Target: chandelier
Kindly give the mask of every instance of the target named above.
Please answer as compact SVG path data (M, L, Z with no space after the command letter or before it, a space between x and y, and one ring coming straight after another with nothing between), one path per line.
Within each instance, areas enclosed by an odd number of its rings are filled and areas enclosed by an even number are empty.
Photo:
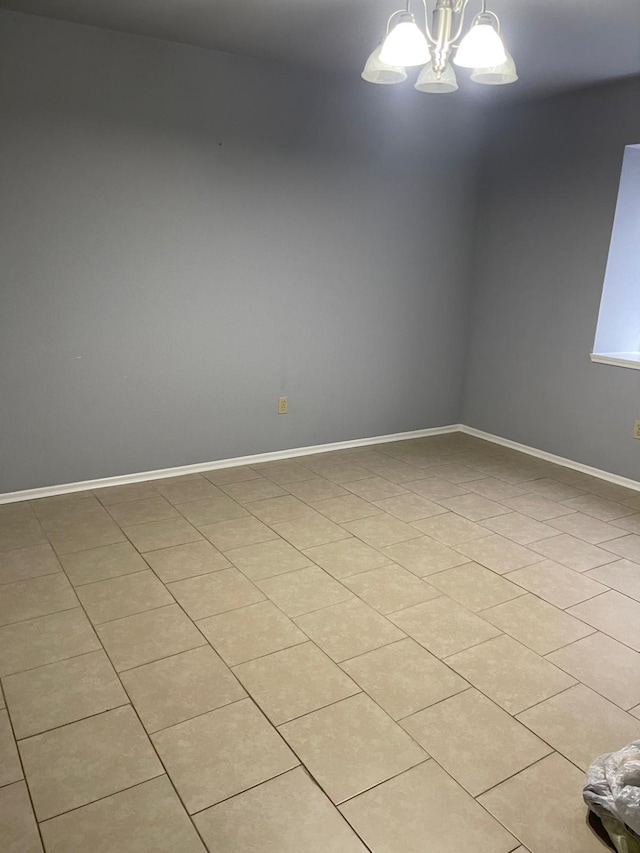
M432 26L429 26L427 0L422 0L424 8L425 31L421 30L410 10L410 0L407 0L406 8L392 13L388 20L385 35L369 57L361 76L368 82L384 85L399 83L407 79L406 67L423 66L415 84L415 90L431 93L448 93L456 91L458 87L454 66L472 69L471 81L488 85L502 85L516 82L518 78L515 63L503 44L499 16L486 9L486 0L482 0L480 13L476 14L467 33L461 38L469 0L436 0Z

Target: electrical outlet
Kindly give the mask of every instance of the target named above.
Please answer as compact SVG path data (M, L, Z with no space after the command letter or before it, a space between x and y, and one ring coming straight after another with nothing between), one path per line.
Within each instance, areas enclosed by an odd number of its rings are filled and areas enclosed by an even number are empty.
M636 420L634 424L634 430L633 435L635 439L640 439L640 420Z
M288 414L288 397L279 397L278 400L278 414ZM640 437L640 434L637 436Z

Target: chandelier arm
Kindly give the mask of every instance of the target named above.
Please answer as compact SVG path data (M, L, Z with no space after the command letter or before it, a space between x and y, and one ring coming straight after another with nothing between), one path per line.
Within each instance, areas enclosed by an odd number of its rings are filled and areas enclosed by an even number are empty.
M392 21L395 16L401 14L405 14L405 10L403 9L400 9L396 10L389 16L386 27L386 35L388 35L390 30L390 26Z
M428 9L427 0L422 0L424 10L425 30L428 41L432 44L436 45L436 39L433 37L429 23L429 14Z
M459 13L460 17L459 21L458 28L455 34L452 38L450 44L453 45L459 38L461 36L464 25L465 12L469 2L469 0L463 0L462 4L461 4ZM483 0L483 4L484 6L487 0Z

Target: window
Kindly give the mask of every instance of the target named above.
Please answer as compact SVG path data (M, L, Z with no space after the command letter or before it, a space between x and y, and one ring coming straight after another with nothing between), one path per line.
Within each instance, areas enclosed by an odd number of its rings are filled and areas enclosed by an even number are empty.
M591 357L592 361L640 369L640 145L629 145L625 150L619 191L593 353Z

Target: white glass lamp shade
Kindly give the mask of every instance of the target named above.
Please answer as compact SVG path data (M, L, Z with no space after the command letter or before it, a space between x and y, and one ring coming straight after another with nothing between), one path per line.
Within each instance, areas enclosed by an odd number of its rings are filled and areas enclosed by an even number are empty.
M380 55L380 61L386 65L399 67L421 65L428 62L430 58L429 46L425 35L418 27L411 13L405 13L399 22L391 31L384 41Z
M506 62L497 66L485 68L476 68L471 75L471 79L475 82L487 85L504 85L514 83L518 80L518 76L514 60L510 54L506 52L507 58Z
M380 53L383 45L379 45L371 54L367 60L361 76L365 81L376 84L387 85L403 82L408 78L404 68L400 66L390 66L385 64L380 61Z
M449 63L441 73L439 78L430 61L422 70L417 80L414 88L420 92L431 93L451 93L458 90L458 85L454 69Z
M460 43L453 62L460 67L477 69L492 68L504 64L507 58L505 49L499 34L490 23L475 23Z

